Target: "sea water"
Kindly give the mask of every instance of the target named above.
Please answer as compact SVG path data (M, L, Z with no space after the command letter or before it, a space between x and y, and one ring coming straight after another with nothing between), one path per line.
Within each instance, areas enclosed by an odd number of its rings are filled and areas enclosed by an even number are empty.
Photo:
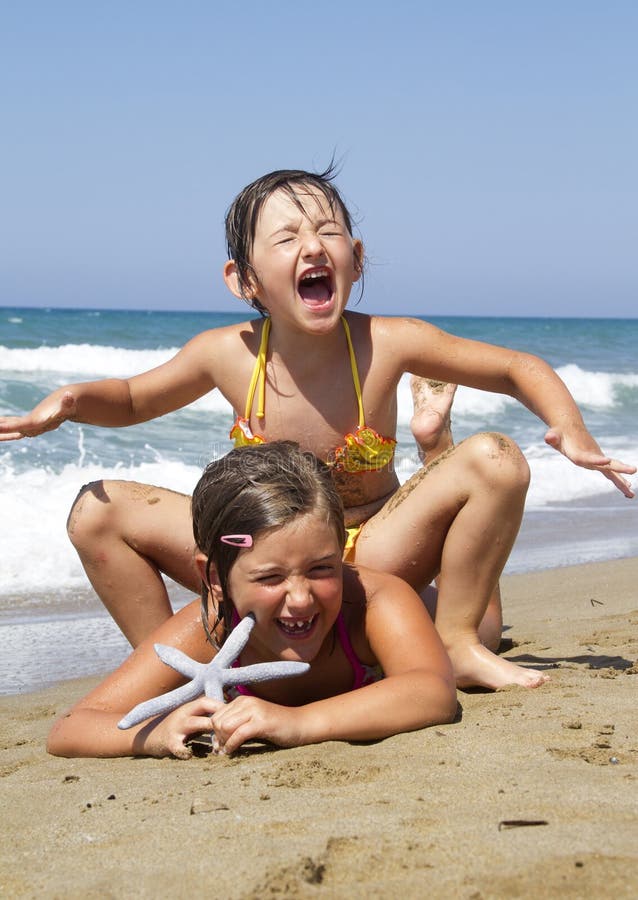
M119 478L161 485L190 494L205 463L229 450L228 433L234 414L216 390L186 408L149 423L123 429L107 429L69 423L40 438L0 444L0 693L27 690L67 677L105 671L123 658L128 646L95 597L65 531L66 516L80 485L99 478ZM0 415L18 415L32 408L46 393L69 382L108 377L125 377L151 368L170 358L188 339L203 330L245 320L249 315L196 312L154 312L0 308ZM532 476L523 528L505 571L513 572L638 554L638 501L626 501L601 474L577 468L544 444L545 426L514 399L460 387L452 410L456 440L480 430L497 430L511 435L520 445L530 465ZM565 381L584 414L587 425L607 454L631 463L638 461L638 320L450 317L430 320L454 334L535 353L547 359ZM412 406L407 376L399 385L397 471L404 482L420 464L409 429ZM185 602L187 595L172 587L176 605Z

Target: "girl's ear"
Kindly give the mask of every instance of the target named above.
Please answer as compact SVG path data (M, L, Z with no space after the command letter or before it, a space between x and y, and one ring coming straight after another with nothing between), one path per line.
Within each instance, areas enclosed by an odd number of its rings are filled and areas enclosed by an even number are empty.
M226 285L233 295L239 299L243 299L243 295L241 290L240 281L236 264L234 260L229 260L224 264L223 271L223 277Z
M242 284L237 266L234 260L229 260L224 264L223 273L223 277L226 285L236 298L243 300L252 300L255 296L255 289L253 285L249 283Z
M362 275L364 262L364 248L363 243L358 239L353 240L353 248L354 266L355 276L353 279L353 283L357 282Z
M195 563L202 581L209 589L213 601L218 609L223 598L221 588L217 571L215 566L211 565L208 575L206 571L207 565L207 557L202 553L198 551L195 556Z

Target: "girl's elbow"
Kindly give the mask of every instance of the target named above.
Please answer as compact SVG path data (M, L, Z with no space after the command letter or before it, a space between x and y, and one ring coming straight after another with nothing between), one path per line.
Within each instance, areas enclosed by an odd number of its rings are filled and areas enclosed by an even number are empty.
M456 692L455 690L453 696L451 696L442 704L440 712L440 718L436 724L451 724L456 720L458 712L458 701L456 696Z
M458 712L458 705L455 681L451 672L444 672L422 671L418 682L413 682L411 688L412 707L415 718L414 727L418 729L443 724L450 724L456 720Z
M65 752L65 742L61 733L60 722L56 722L47 737L46 744L46 750L50 755L63 757L65 756L69 756L69 752Z
M51 755L61 757L72 758L81 755L74 751L73 735L69 727L70 715L67 714L56 721L48 734L46 742L46 751Z
M455 721L458 711L458 703L455 683L447 678L441 677L431 700L436 702L430 704L430 724L434 725L439 724L449 724Z

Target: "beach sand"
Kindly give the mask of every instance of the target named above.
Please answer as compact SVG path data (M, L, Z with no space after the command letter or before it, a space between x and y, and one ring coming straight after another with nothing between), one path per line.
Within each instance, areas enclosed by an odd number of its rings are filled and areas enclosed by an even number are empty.
M363 745L332 743L286 750L259 748L228 759L204 755L186 762L168 759L66 760L47 756L43 743L54 718L95 683L95 679L66 682L38 693L0 698L3 839L0 854L0 895L8 897L58 897L73 898L219 896L231 898L291 897L362 898L630 898L638 895L638 558L506 577L504 583L506 657L548 670L552 680L535 692L513 687L499 692L459 692L459 722Z

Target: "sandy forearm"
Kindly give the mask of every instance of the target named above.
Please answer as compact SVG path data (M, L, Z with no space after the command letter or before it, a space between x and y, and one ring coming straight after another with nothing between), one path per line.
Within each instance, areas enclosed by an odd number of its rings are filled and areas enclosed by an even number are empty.
M144 748L144 739L149 730L149 722L124 731L117 728L117 723L122 717L123 713L109 712L87 708L81 708L71 711L57 720L50 732L47 741L47 751L52 755L66 757L115 757L149 755Z
M586 430L581 413L568 389L558 374L542 359L526 354L517 353L512 359L509 369L509 376L511 387L508 393L517 399L549 426L572 430Z
M70 421L104 427L124 427L144 421L145 417L135 413L128 384L125 379L106 379L100 381L80 383L67 386L56 391L50 397L60 397L66 392L70 392L75 400L75 411L68 417Z
M453 721L457 710L456 690L448 678L435 674L413 671L382 680L354 691L310 704L300 709L299 744L308 744L331 740L373 740L434 725Z

